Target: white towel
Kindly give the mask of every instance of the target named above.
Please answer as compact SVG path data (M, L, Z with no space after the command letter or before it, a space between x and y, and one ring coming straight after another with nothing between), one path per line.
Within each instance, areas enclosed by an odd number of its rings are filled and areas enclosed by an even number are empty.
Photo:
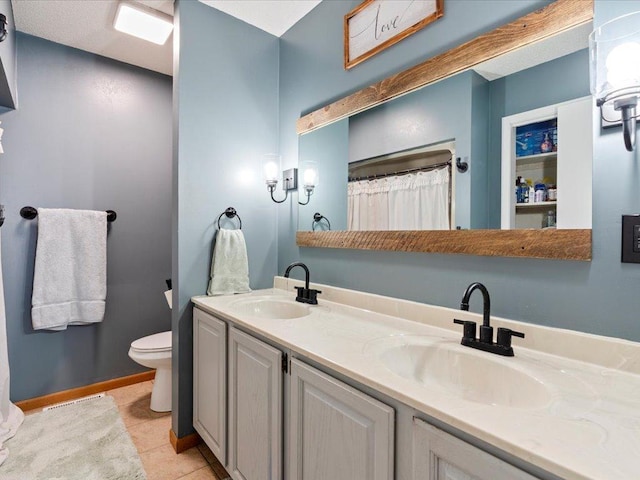
M248 265L248 260L245 240L241 230L222 229L218 231L213 252L213 257L211 267L211 277L207 291L208 296L218 295L250 292L249 284Z
M69 325L83 325L102 321L104 317L106 293L106 259L107 213L103 211L95 211L60 209L46 209L38 208L38 231L32 299L32 324L34 329L64 330Z

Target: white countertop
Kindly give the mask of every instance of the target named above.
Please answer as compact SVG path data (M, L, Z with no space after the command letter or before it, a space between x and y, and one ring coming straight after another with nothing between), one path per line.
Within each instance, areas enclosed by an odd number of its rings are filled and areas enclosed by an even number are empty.
M237 313L233 304L251 297L275 297L294 301L293 285L300 285L299 281L276 277L274 284L280 288L260 290L248 294L212 297L200 296L192 298L193 303L205 311L234 322L287 348L444 422L544 470L566 479L640 479L640 345L634 342L539 326L491 317L492 327L505 326L527 333L525 339L514 339L515 357L508 358L468 349L475 354L490 357L529 374L548 386L552 396L544 405L527 408L480 403L446 390L429 388L425 385L392 372L380 359L380 349L412 337L416 341L436 337L452 345L460 342L462 326L453 324L453 317L481 321L481 315L321 285L310 285L323 291L316 306L311 306L309 315L292 319L266 319Z

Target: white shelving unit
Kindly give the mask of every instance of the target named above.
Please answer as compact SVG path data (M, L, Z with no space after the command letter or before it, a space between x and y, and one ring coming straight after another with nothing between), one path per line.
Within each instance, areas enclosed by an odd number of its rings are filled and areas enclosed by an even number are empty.
M557 201L543 201L545 202L522 203L517 203L516 205L516 209L524 209L528 210L538 208L543 208L548 207L555 208L557 204Z
M501 229L528 228L545 228L548 210L555 210L557 228L566 229L590 229L592 209L591 191L592 186L593 128L593 97L584 97L579 99L552 105L502 118ZM553 119L557 119L557 151L526 156L516 157L516 128ZM547 178L557 185L557 201L524 203L517 203L515 196L515 182L518 175L535 181Z

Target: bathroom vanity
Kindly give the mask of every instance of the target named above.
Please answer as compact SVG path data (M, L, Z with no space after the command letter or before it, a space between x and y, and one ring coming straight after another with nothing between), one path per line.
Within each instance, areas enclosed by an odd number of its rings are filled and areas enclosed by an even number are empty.
M276 277L273 288L235 296L194 297L194 427L234 479L399 479L509 480L514 479L638 479L640 469L634 462L640 452L640 346L633 342L538 326L492 317L492 324L524 332L527 338L514 340L515 357L502 357L459 345L462 332L452 320L479 320L478 314L321 285L310 285L323 291L316 306L294 302L297 280Z

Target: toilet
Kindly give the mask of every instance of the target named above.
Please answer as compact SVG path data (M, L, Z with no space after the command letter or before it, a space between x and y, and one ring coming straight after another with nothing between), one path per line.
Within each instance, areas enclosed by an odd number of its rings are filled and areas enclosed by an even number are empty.
M171 411L171 373L172 351L172 331L167 331L143 337L132 342L128 354L130 358L139 364L149 368L156 369L154 385L152 391L150 407L152 411L161 412Z

